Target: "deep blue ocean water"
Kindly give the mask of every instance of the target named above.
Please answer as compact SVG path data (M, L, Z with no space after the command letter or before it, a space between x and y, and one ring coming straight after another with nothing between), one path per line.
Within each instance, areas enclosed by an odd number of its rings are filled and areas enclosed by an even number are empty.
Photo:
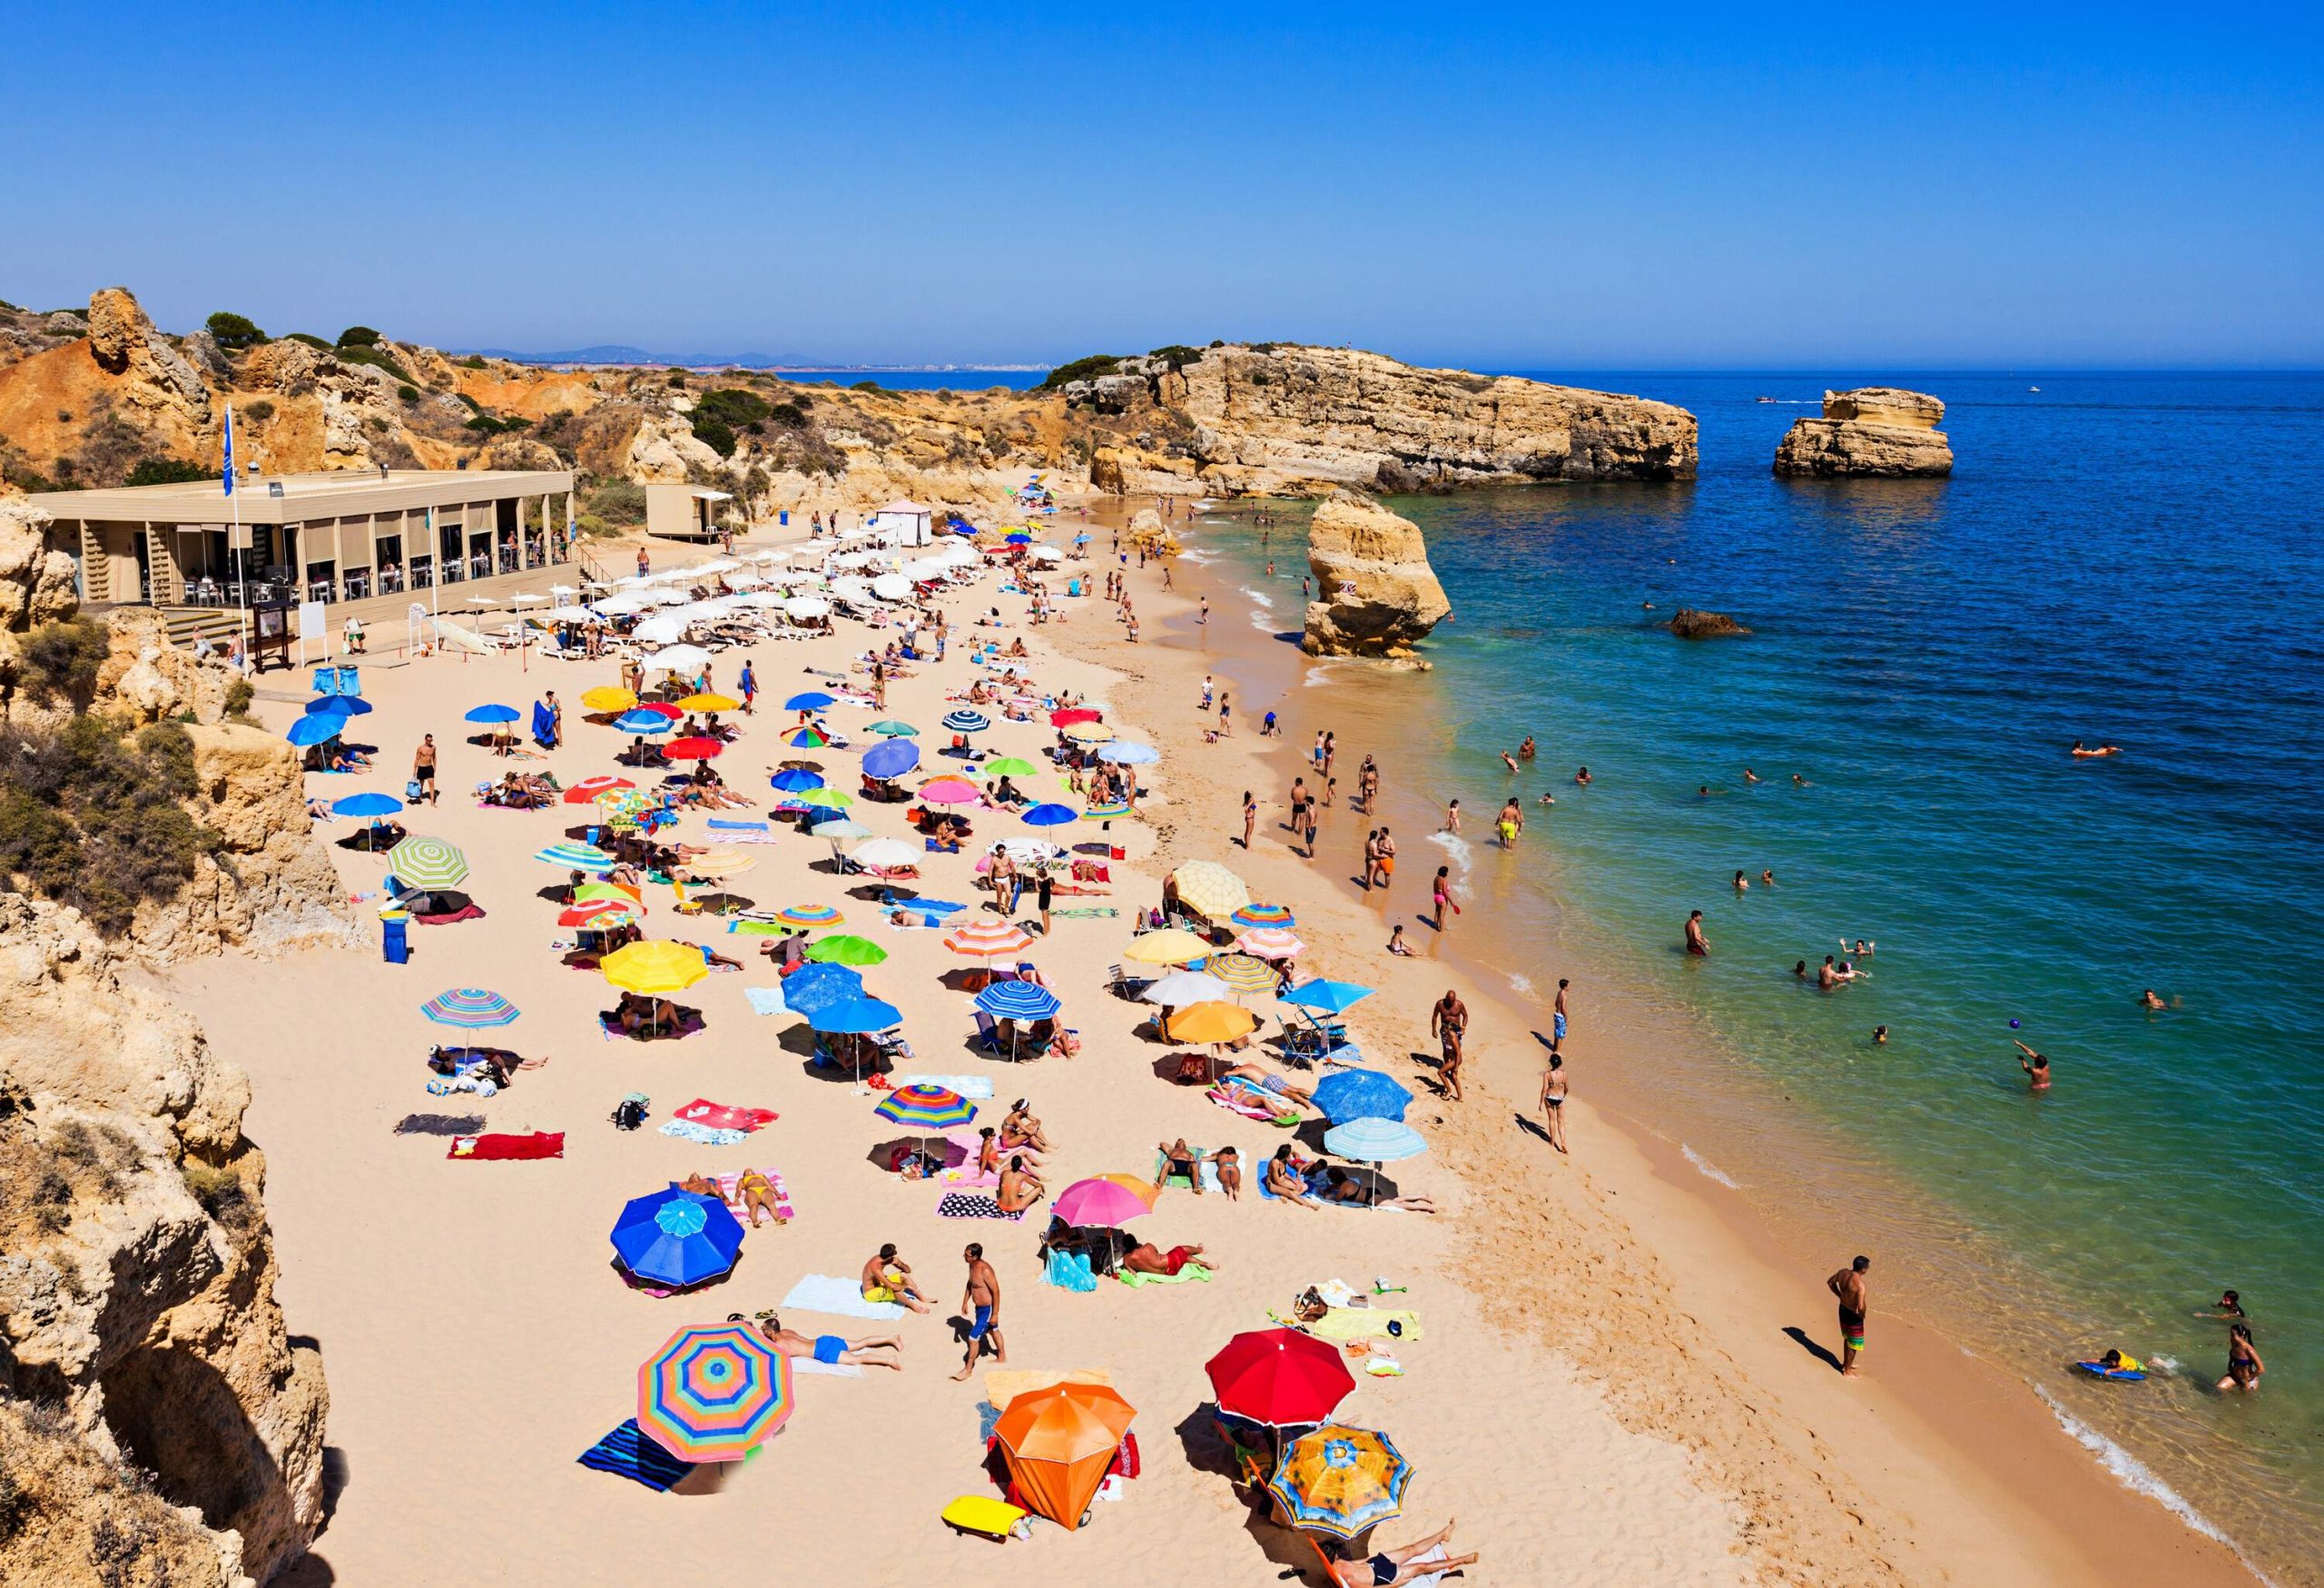
M2126 1444L2276 1571L2324 1537L2324 376L2292 374L1522 374L1678 402L1701 419L1700 478L1671 486L1560 486L1395 500L1423 528L1458 616L1430 641L1434 672L1397 680L1398 782L1464 803L1470 890L1519 929L1571 913L1625 974L1696 1013L1721 1047L1927 1205L1929 1229L1957 1232L1960 1253L2004 1254L2034 1291L1957 1262L1945 1279L2060 1406ZM1957 468L1945 482L1781 481L1768 468L1782 431L1832 387L1882 383L1942 395ZM1302 534L1277 526L1266 548L1241 509L1214 516L1198 542L1295 626ZM2225 1361L2221 1327L2190 1316L2230 1285L2241 1289L2270 1371L2260 1396L2229 1402L2208 1388ZM2139 1399L2070 1378L2063 1364L2112 1345L2181 1365ZM1866 981L1821 995L1793 980L1845 939L1874 942ZM1683 603L1734 614L1751 637L1687 644L1651 626ZM1492 814L1514 787L1531 822L1515 855L1487 847ZM2029 1098L2012 1037L2052 1057L2055 1089ZM1674 950L1688 910L1703 908L1715 955L1691 963ZM1722 1164L1745 1187L1812 1176L1814 1165ZM1497 757L1531 732L1541 760L1512 781ZM2124 747L2103 762L2070 758L2075 738ZM2171 1001L2165 1014L2137 1007L2147 986ZM1370 747L1343 735L1344 766ZM1555 966L1520 970L1545 988Z

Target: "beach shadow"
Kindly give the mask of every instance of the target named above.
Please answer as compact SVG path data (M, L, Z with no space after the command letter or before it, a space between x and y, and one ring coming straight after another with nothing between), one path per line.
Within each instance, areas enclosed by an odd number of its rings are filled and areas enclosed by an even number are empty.
M1551 1039L1537 1029L1531 1031L1529 1034L1547 1050L1556 1051Z
M1512 1119L1521 1131L1534 1137L1545 1143L1551 1143L1551 1137L1542 1124L1521 1113L1512 1114Z
M1214 1418L1216 1405L1207 1403L1185 1415L1171 1430L1177 1437L1188 1465L1196 1471L1223 1477L1232 1482L1239 1476L1225 1441L1218 1433Z
M335 1571L324 1556L311 1550L287 1567L271 1580L281 1588L329 1588L339 1581ZM326 1450L326 1461L331 1452Z
M1802 1328L1797 1326L1785 1327L1782 1332L1803 1349L1837 1373L1841 1372L1842 1365L1838 1357L1814 1339Z
M565 897L567 888L567 883L551 883L537 891L536 897L543 902L562 906L567 902Z

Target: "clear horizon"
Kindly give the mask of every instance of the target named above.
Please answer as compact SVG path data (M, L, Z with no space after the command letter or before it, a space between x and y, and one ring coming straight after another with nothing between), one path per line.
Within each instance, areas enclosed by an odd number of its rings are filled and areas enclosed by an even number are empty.
M133 0L98 31L64 12L22 17L6 173L0 298L51 309L123 283L172 330L232 309L277 333L369 324L404 340L546 351L620 342L657 353L763 353L817 367L1044 363L1216 338L1355 344L1423 365L1558 370L2290 370L2324 367L2324 17L2310 7L2258 14L1800 11L1778 35L1748 14L1681 6L1643 33L1606 15L1490 6L1433 18L1363 4L1136 21L1037 4L1001 14L893 16L830 6L404 8L389 28L289 5L188 12Z

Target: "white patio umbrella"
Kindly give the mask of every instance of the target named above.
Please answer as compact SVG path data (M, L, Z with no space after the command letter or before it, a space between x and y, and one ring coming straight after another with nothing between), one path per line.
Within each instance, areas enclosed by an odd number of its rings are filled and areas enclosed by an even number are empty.
M642 644L662 646L673 645L684 638L689 626L687 622L673 613L665 613L643 620L635 626L632 635Z
M675 671L687 671L705 666L711 659L710 653L702 647L687 645L675 645L657 651L643 658L645 666L657 670Z
M859 863L867 866L888 868L916 864L920 858L920 853L901 841L891 838L874 838L859 844L850 856Z
M1140 1000L1167 1007L1177 1008L1211 1001L1224 1001L1232 998L1232 990L1218 978L1201 972L1179 971L1154 981L1139 993Z
M912 595L911 582L901 574L887 573L872 577L870 586L872 594L881 600L893 602L908 600Z
M787 616L796 621L811 621L828 616L832 610L831 603L812 596L788 598L783 607Z

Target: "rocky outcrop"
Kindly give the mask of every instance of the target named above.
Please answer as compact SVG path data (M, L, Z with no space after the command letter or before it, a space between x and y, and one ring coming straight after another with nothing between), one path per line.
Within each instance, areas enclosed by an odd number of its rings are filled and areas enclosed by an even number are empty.
M1931 395L1896 389L1874 388L1825 392L1822 418L1797 419L1778 445L1772 469L1779 476L1840 477L1943 477L1950 474L1954 459L1948 439L1935 428L1944 419L1944 402Z
M1700 639L1749 635L1752 631L1728 615L1681 607L1669 622L1668 627L1674 636L1687 639Z
M718 469L722 460L717 451L695 437L688 421L679 414L647 411L642 414L622 460L622 477L645 483L685 483L697 471Z
M86 346L89 356L107 373L123 378L115 400L140 421L157 428L196 429L209 421L212 405L208 388L192 363L160 336L140 304L126 288L98 290L90 300Z
M1090 485L1093 489L1116 495L1201 496L1206 488L1197 477L1198 465L1193 458L1152 452L1130 446L1098 448L1090 460Z
M1319 598L1306 607L1302 648L1311 656L1354 656L1409 660L1413 646L1452 612L1450 604L1428 561L1424 541L1418 527L1357 492L1342 490L1318 507L1310 526L1310 565Z
M249 1090L243 1076L212 1054L192 1020L123 975L124 961L73 910L0 893L0 1464L13 1488L9 1525L0 1528L0 1582L73 1584L164 1580L120 1575L125 1558L182 1567L166 1580L228 1584L261 1582L305 1548L322 1519L325 1391L319 1354L291 1343L274 1297L275 1261L261 1199L264 1160L240 1130Z
M1662 480L1692 478L1697 461L1697 421L1685 410L1664 403L1516 379L1413 368L1374 353L1324 348L1233 346L1211 349L1175 374L1157 374L1157 388L1195 426L1191 447L1204 487L1217 493L1319 493L1336 485L1384 490L1414 490L1487 484L1590 479Z

